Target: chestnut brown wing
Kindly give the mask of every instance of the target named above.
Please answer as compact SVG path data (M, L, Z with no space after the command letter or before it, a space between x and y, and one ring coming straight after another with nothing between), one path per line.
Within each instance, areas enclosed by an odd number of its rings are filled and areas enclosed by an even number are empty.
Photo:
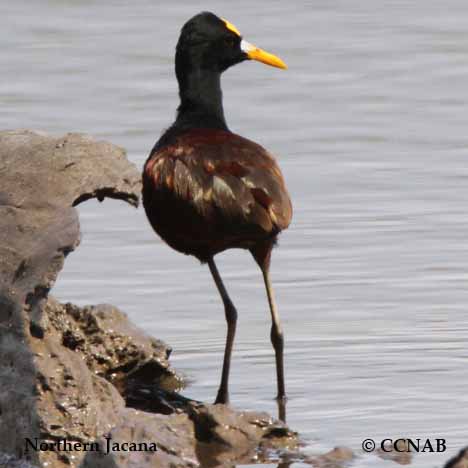
M280 171L274 159L265 149L253 142L232 133L216 130L201 130L189 132L175 139L173 143L157 151L148 161L145 167L144 178L148 187L148 179L154 194L165 194L164 203L174 200L174 209L183 210L184 219L177 221L177 231L181 230L185 222L185 232L190 232L195 237L205 237L206 241L215 244L224 243L221 250L251 241L253 242L273 236L289 225L292 213L291 203Z

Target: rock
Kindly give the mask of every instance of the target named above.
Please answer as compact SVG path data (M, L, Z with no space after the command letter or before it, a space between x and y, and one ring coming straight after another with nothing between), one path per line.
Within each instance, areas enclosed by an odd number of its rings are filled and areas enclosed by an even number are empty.
M168 359L172 350L164 342L148 336L132 324L126 315L114 306L104 304L80 308L69 303L61 304L50 296L45 306L45 313L49 323L46 333L56 335L63 346L73 351L80 353L90 371L94 374L107 379L125 395L137 385L156 384L161 388L167 390L182 389L183 383L180 378L169 366Z
M181 386L181 380L168 364L170 349L163 343L146 335L131 324L124 313L109 304L80 308L70 304L62 304L49 296L49 291L62 267L65 257L79 244L79 223L75 205L90 198L116 197L136 206L140 190L140 174L126 159L124 150L105 142L97 142L87 136L72 134L57 139L37 132L21 131L0 132L0 454L0 465L23 467L34 465L58 468L78 466L98 467L209 466L256 460L262 452L267 459L269 450L293 448L297 443L296 435L283 424L262 413L238 412L221 405L208 405L185 398L174 391ZM158 451L116 451L105 453L108 439L120 444L156 442ZM30 446L43 442L48 450L35 451Z
M135 167L126 160L124 150L109 143L97 142L86 136L73 134L55 138L36 132L20 130L0 132L0 383L0 451L22 458L25 453L25 438L46 437L49 430L77 434L79 429L72 424L84 424L82 432L92 436L113 422L111 403L123 407L123 400L112 386L103 379L90 373L79 355L64 347L54 338L42 341L47 325L47 318L43 313L49 291L63 265L65 256L77 246L80 238L78 216L74 205L94 196L100 199L106 196L123 199L136 207L140 190L140 176ZM75 400L64 390L56 394L51 393L71 379L76 379ZM81 399L83 405L73 409L73 417L62 408ZM52 363L57 366L56 377L48 380ZM32 453L27 457L35 463L39 462L38 453ZM110 397L115 401L105 403Z
M407 438L401 438L393 443L389 441L383 445L385 449L379 448L376 452L379 457L385 460L391 460L396 463L403 465L411 464L412 458L412 451Z
M349 466L350 461L352 461L354 457L354 453L350 448L344 447L335 447L334 449L322 455L310 458L310 457L303 461L309 464L316 468L344 468L345 466Z
M97 142L87 136L69 133L65 137L55 138L36 132L20 130L0 132L0 290L5 301L8 296L15 303L26 306L32 335L40 337L43 332L42 304L63 265L64 257L78 246L80 236L77 211L73 207L85 200L95 197L101 200L105 197L119 198L137 206L140 189L140 175L134 166L127 161L124 150L106 142Z
M337 447L325 454L318 457L318 467L328 468L341 467L347 465L354 457L353 451L349 448L345 447Z
M468 447L462 449L457 455L447 462L447 463L444 468L468 468Z
M113 443L121 444L131 440L147 441L148 445L153 440L158 448L156 452L116 452L104 453L107 443L106 439L101 441L102 452L89 452L82 466L91 468L98 467L168 467L229 466L233 463L247 463L256 461L258 446L264 451L271 446L270 439L281 438L284 446L296 447L297 437L281 423L273 421L267 414L251 412L239 413L223 405L207 405L191 402L191 409L185 412L168 416L149 414L127 409L120 425L116 426L109 435Z
M0 453L0 468L37 468L37 466L33 466L28 462L24 460L20 460L13 456L4 453Z

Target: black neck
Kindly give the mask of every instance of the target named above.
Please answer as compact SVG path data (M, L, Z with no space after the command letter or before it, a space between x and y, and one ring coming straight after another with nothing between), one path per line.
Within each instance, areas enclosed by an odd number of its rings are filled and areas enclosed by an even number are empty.
M221 82L220 84L221 75L219 72L197 68L181 73L177 73L177 77L179 82L179 93L181 102L179 106L175 125L181 127L213 128L228 129L225 121L222 100Z

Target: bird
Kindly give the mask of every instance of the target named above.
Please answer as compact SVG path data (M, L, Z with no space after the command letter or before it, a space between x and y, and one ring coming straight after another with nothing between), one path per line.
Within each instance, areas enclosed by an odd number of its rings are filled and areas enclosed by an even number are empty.
M221 378L215 404L229 404L229 373L238 314L221 277L214 259L217 254L228 249L238 248L249 250L262 272L272 321L270 339L275 353L279 418L284 421L286 396L283 358L284 338L270 277L271 254L280 232L289 226L292 216L292 204L282 173L273 155L260 145L231 131L228 127L224 115L221 85L221 74L233 65L252 59L281 69L288 68L280 58L247 42L232 23L210 12L201 12L190 19L182 27L176 48L175 61L175 72L179 87L180 104L177 109L175 122L163 132L151 151L144 165L142 177L142 195L145 212L154 231L171 247L179 252L196 257L203 264L207 264L224 306L227 330Z

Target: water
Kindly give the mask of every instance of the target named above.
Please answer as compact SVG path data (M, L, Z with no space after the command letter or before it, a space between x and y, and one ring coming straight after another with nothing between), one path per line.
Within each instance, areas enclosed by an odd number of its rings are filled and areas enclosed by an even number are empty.
M285 72L254 63L242 64L227 72L223 79L226 113L230 128L263 144L277 155L294 201L294 221L274 253L272 274L286 335L286 361L289 423L306 439L308 453L319 453L341 444L359 450L363 438L445 437L448 449L444 454L421 454L413 459L412 467L438 467L467 442L468 282L468 174L467 153L468 3L461 1L326 1L258 4L244 0L233 3L212 1L194 2L47 1L38 3L19 0L1 4L0 128L36 128L59 135L69 131L82 131L126 147L131 160L141 167L158 134L172 121L178 98L172 63L179 28L192 14L208 8L235 23L248 40L281 56L291 68ZM174 346L173 364L192 380L186 395L207 400L214 398L220 372L225 330L223 309L206 267L167 248L151 231L143 213L119 202L89 202L80 207L83 237L81 248L69 257L53 293L61 299L81 304L108 302L121 306L137 324ZM260 273L247 253L235 251L218 256L218 265L239 311L239 326L233 360L231 396L235 407L275 411L274 359L269 342L269 315ZM391 466L371 454L356 459L354 467Z

